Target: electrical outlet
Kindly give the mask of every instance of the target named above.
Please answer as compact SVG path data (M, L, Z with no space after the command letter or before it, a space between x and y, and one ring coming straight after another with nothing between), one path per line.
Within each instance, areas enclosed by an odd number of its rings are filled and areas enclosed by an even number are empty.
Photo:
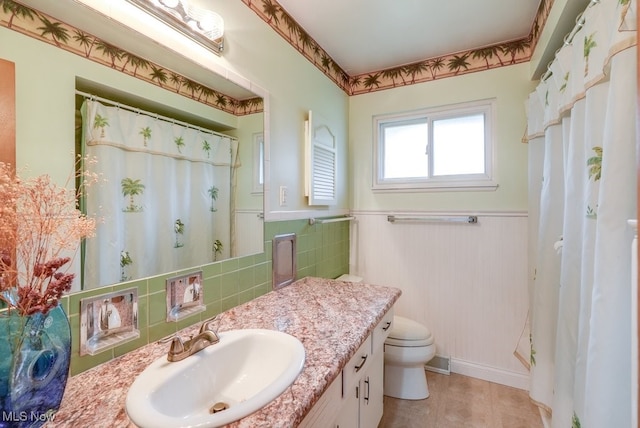
M279 197L280 206L286 206L287 204L287 198L288 194L287 187L285 186L280 186L280 193L279 191L280 199Z

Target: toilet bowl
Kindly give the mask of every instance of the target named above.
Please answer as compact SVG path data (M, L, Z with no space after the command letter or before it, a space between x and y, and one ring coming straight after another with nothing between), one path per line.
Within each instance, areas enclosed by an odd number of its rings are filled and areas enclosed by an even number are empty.
M394 316L393 326L384 346L384 395L400 399L417 400L429 398L429 392L424 365L435 356L435 345L433 336L425 326L415 321L399 316Z

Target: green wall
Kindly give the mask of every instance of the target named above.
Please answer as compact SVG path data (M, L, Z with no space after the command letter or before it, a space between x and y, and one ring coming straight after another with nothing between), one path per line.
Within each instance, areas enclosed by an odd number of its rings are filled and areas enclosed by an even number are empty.
M529 66L525 63L450 78L351 97L350 102L350 162L349 167L352 192L351 210L455 211L460 210L509 211L527 211L527 145L521 141L526 128L525 100L534 87L529 78ZM375 192L371 189L373 177L373 116L382 114L395 113L495 98L497 102L496 128L494 132L494 155L495 177L499 187L494 191L447 191Z

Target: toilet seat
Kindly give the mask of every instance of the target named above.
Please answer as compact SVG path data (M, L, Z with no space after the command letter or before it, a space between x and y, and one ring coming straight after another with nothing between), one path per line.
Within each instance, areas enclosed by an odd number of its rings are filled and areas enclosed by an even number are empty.
M394 321L392 329L388 337L385 341L385 344L395 346L413 347L428 346L434 344L434 338L430 331L423 325L415 321L399 316L394 316Z

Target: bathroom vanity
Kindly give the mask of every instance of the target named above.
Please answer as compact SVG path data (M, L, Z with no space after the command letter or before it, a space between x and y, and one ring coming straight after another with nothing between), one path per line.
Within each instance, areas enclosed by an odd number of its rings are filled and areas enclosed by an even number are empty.
M375 326L355 353L346 364L337 378L333 381L301 423L298 428L365 428L378 426L383 413L384 353L384 343L391 329L393 321L393 308L391 308Z
M219 331L255 328L277 330L298 338L304 346L306 354L304 368L296 380L277 398L259 411L229 425L231 427L302 427L358 426L358 418L379 418L382 412L382 390L383 344L392 319L392 308L402 292L398 289L361 283L357 284L318 278L303 278L284 288L271 292L219 315ZM48 423L46 427L103 426L132 427L125 410L126 395L135 378L152 362L165 356L168 350L168 343L153 343L69 379L61 407L53 422ZM198 331L199 323L180 332L180 336L187 337Z

